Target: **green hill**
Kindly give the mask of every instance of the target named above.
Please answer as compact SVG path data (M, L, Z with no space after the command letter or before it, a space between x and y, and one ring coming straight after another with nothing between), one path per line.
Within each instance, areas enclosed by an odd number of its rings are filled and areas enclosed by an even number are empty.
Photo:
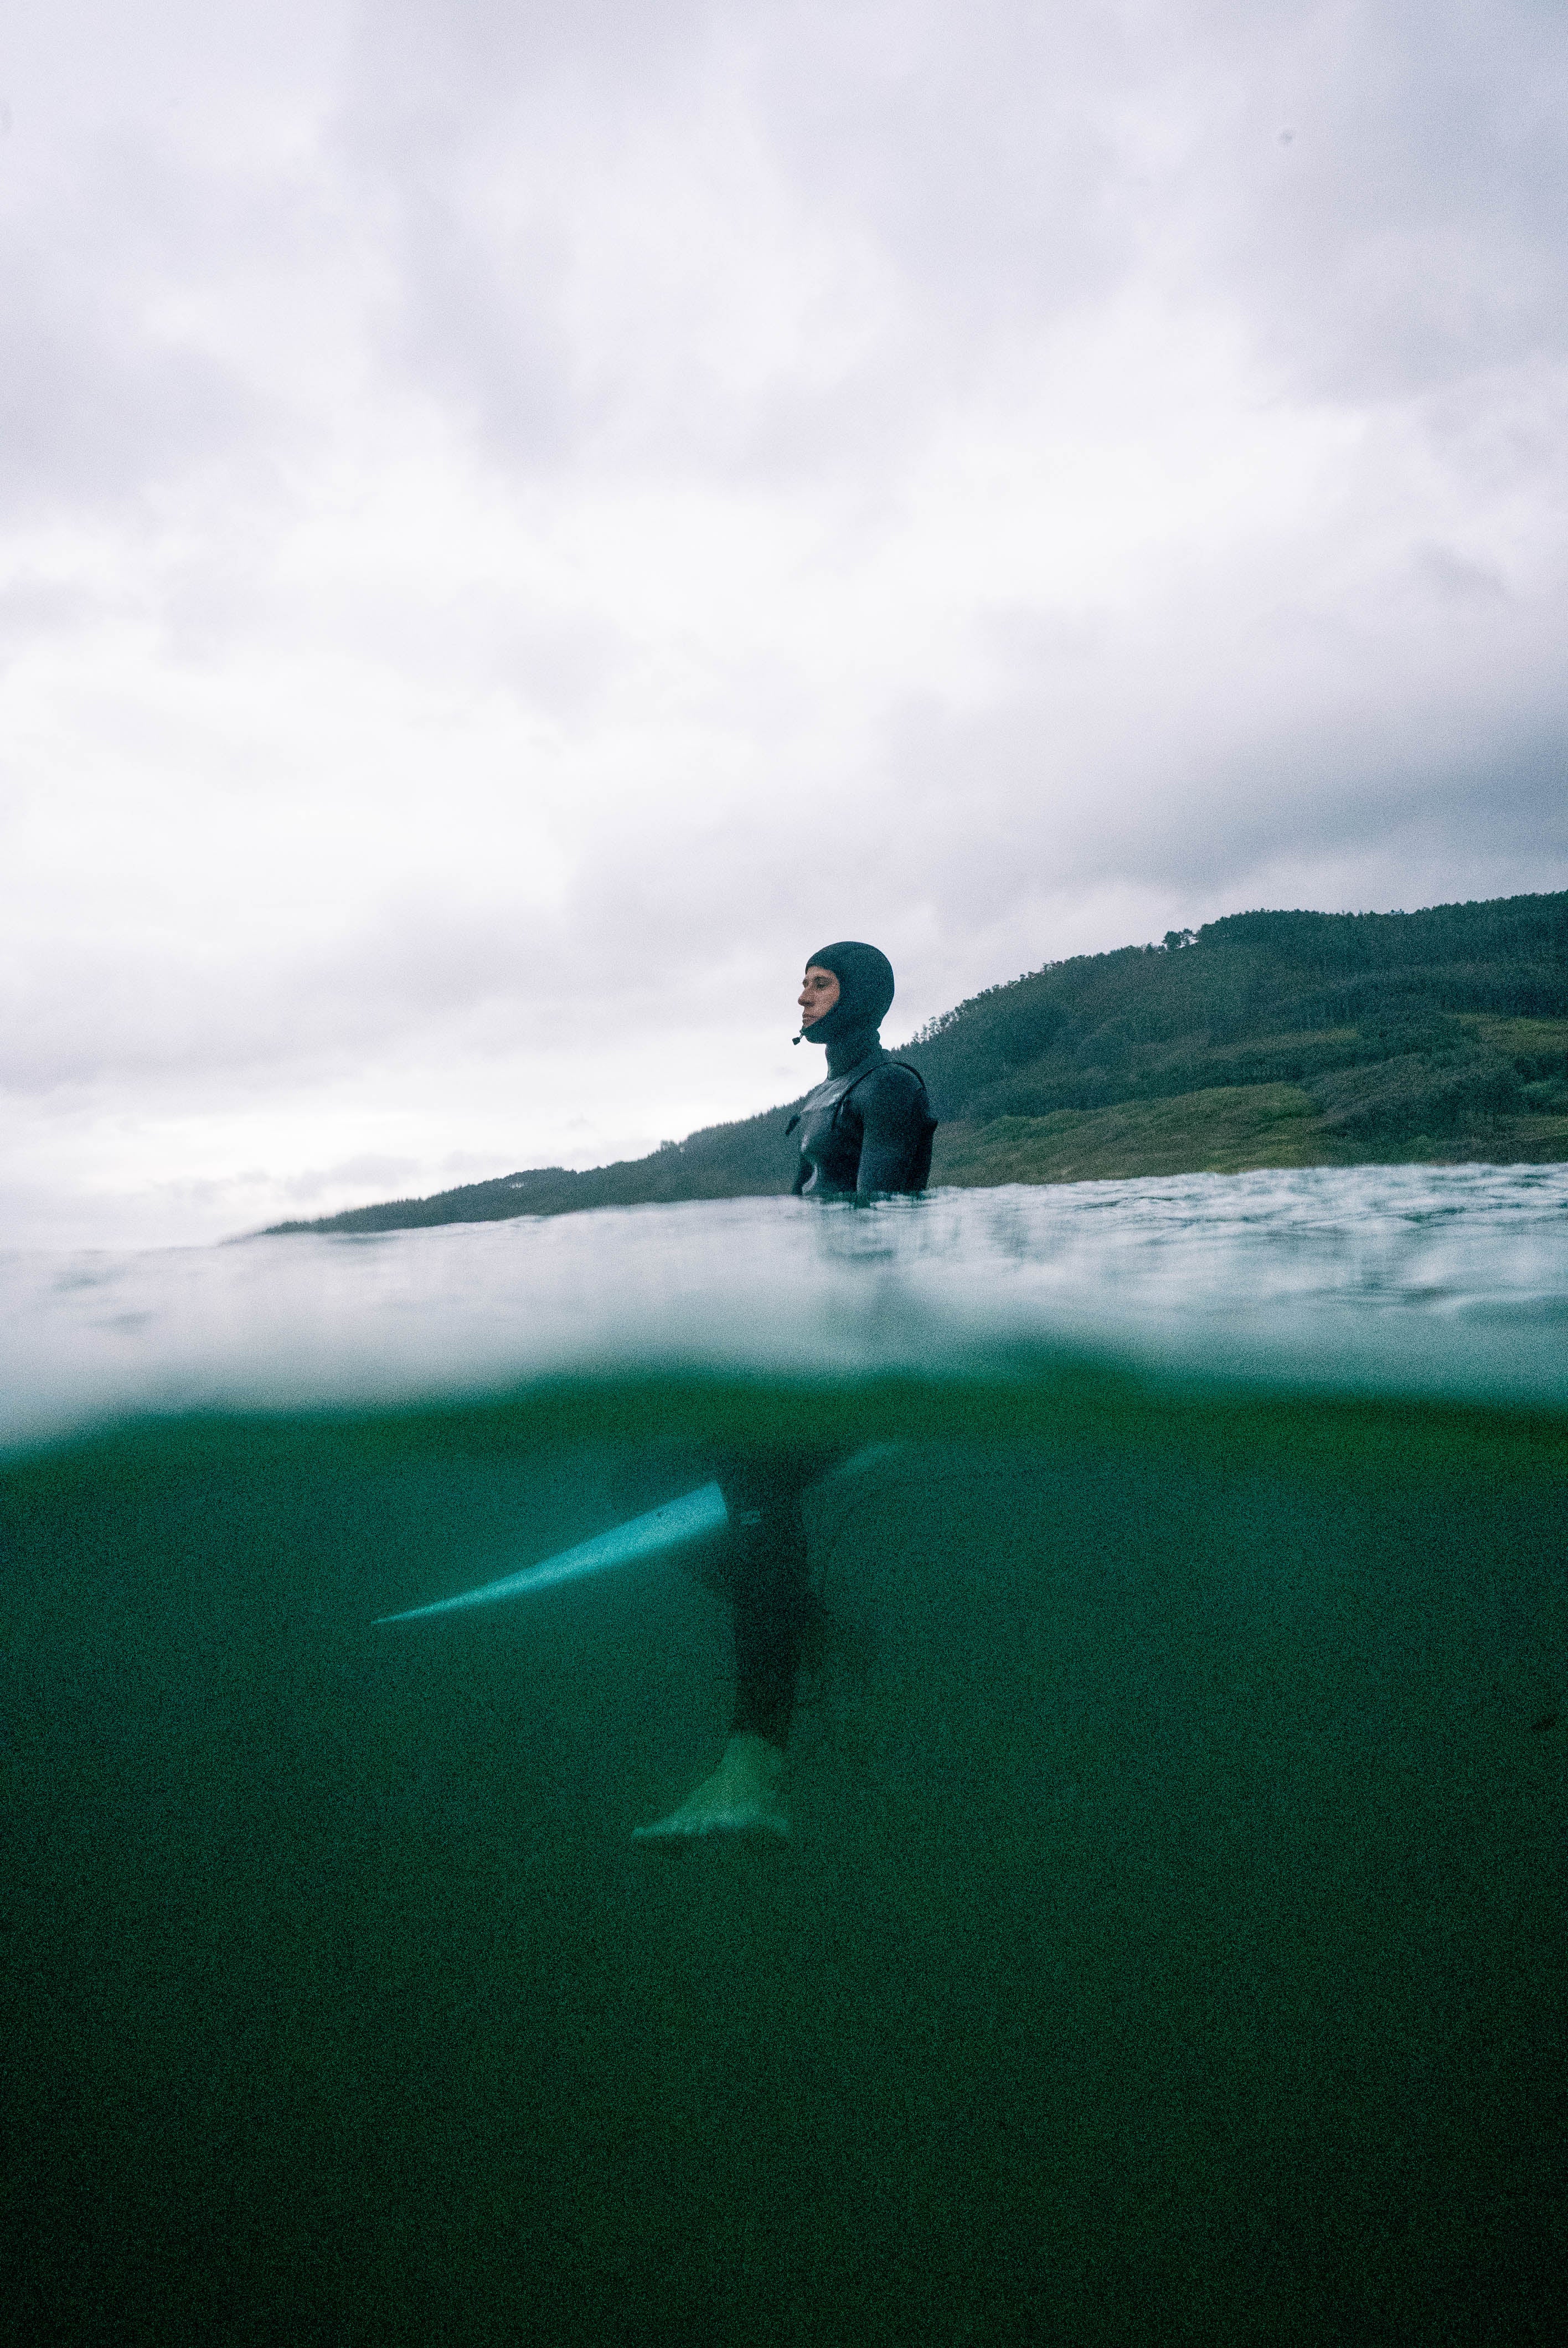
M932 1183L976 1186L1358 1162L1541 1161L1568 1159L1568 891L1383 914L1243 912L1148 945L1059 962L975 996L933 1022L903 1048L918 1061L943 1121L933 1162ZM273 1230L370 1231L616 1205L786 1192L794 1148L783 1131L794 1103L663 1146L651 1156L589 1170L537 1169Z

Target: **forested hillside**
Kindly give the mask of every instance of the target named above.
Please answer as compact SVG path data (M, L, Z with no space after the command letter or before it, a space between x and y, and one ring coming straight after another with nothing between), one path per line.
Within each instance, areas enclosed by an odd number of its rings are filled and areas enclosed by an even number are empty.
M921 1066L942 1119L932 1182L976 1185L1361 1161L1530 1161L1568 1158L1568 892L1438 907L1411 914L1240 913L1148 945L1059 962L958 1004L902 1047ZM581 1172L550 1168L275 1229L360 1231L566 1211L587 1207L787 1191L794 1161L786 1104L745 1120L704 1129L642 1159Z

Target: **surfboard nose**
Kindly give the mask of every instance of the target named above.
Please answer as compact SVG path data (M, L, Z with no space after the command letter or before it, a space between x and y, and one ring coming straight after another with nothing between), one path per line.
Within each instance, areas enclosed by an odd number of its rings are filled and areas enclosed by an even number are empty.
M729 1515L719 1484L711 1483L526 1569L447 1598L375 1619L377 1624L415 1620L523 1595L656 1555L722 1529Z

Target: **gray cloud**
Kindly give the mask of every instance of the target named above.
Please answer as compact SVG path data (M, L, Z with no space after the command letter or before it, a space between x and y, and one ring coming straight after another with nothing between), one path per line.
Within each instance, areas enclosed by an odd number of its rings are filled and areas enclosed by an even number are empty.
M1267 349L1287 363L1296 379L1335 398L1374 399L1440 389L1472 374L1563 353L1568 335L1568 263L1561 231L1568 192L1568 66L1554 13L1530 1L1479 14L1455 0L1419 6L1407 5L1310 11L1273 60L1272 89L1297 81L1291 143L1269 146L1256 93L1223 119L1204 147L1214 252L1244 289Z
M113 264L74 269L56 277L41 267L37 248L16 239L0 255L0 376L7 386L0 402L0 508L18 519L59 507L90 509L115 502L221 449L254 422L255 401L209 356L149 332L131 304L115 292Z
M375 37L373 78L350 116L355 160L386 191L400 220L402 346L409 364L466 407L494 446L519 462L548 460L579 438L601 438L630 409L649 452L697 462L753 435L788 458L815 415L817 456L886 441L892 406L923 410L1029 337L1151 270L1174 302L1234 303L1262 350L1304 390L1336 400L1401 397L1562 350L1568 314L1561 225L1568 187L1564 57L1553 12L1532 5L1281 8L1089 6L1070 15L997 0L956 22L945 5L760 7L739 28L729 12L600 7L544 27L536 10L402 8ZM570 321L585 196L663 112L671 150L718 76L781 202L876 263L895 302L880 346L830 390L779 376L738 397L687 355L673 369L655 310L637 308L624 365L583 371ZM505 162L514 199L497 214L484 183ZM692 318L678 308L662 322L674 341ZM780 254L760 250L754 266L764 284ZM704 255L690 256L700 301Z

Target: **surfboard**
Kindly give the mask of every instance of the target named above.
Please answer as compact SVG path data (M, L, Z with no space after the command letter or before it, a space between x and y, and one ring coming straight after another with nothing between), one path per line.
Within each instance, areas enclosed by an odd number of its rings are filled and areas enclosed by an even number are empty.
M671 1550L720 1530L729 1519L726 1506L718 1483L710 1484L529 1567L458 1594L376 1619L378 1623L410 1621L529 1594L579 1578L608 1570Z
M525 1595L659 1554L719 1531L728 1521L728 1510L719 1484L712 1483L534 1565L451 1597L375 1619L376 1625L418 1619ZM830 1470L822 1482L832 1483L853 1476L897 1454L900 1445L882 1441L862 1448Z

